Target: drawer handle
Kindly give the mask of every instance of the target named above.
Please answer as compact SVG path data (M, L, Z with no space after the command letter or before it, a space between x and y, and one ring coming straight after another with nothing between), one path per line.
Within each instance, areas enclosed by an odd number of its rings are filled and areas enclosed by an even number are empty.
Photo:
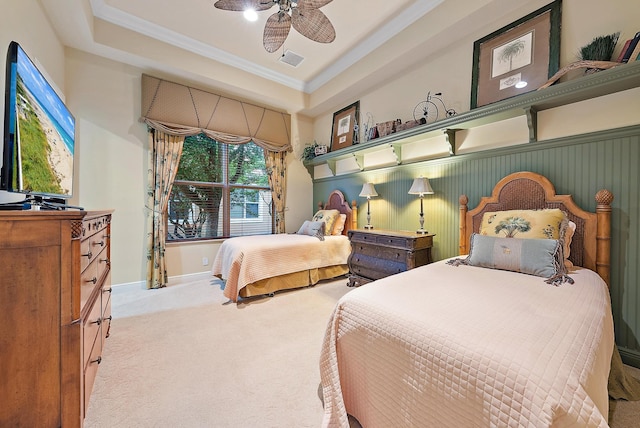
M110 293L112 292L112 288L107 288L109 289L105 289L104 288L103 293Z
M89 259L93 258L92 257L92 253L90 249L87 254L82 254L83 257L87 257Z
M105 321L109 321L109 323L112 319L112 316L110 316L102 319Z
M101 360L101 356L100 355L97 359L93 360L90 361L91 364L95 363L100 364L102 359Z
M102 321L102 320L103 319L99 318L96 320L91 322L90 324L92 324L101 325Z
M87 280L84 282L96 284L97 282L97 278L95 277L91 278L93 279Z
M110 266L110 260L108 259L101 259L98 261L106 263L107 266Z
M99 241L101 242L94 242L93 245L98 245L102 247L103 245L104 247L104 240Z

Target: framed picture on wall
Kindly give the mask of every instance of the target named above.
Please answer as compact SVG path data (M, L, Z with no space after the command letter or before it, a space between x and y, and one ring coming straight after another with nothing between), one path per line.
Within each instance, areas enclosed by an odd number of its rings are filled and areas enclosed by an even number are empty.
M556 0L548 5L474 42L471 101L471 109L536 90L558 71L560 56L560 36L561 0Z
M333 118L331 145L331 151L333 151L348 147L357 142L357 135L358 125L357 121L360 114L359 100L352 104L334 113Z

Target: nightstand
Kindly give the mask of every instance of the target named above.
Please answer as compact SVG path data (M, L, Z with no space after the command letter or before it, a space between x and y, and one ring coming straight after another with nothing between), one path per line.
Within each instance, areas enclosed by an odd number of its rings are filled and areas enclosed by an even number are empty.
M348 259L348 264L350 272L348 286L359 286L375 280L421 266L432 262L431 251L434 234L424 235L412 232L381 230L349 230L348 235L351 245L351 253Z

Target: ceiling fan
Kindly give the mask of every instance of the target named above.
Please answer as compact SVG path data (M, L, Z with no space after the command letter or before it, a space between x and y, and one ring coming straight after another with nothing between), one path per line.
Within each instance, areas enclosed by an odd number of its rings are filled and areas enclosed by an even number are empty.
M331 43L335 38L335 29L325 14L318 9L333 0L217 0L214 5L218 9L233 11L243 11L250 9L257 11L269 10L274 5L279 5L279 11L268 17L263 34L263 47L272 54L282 46L289 33L291 26L305 37L320 43Z

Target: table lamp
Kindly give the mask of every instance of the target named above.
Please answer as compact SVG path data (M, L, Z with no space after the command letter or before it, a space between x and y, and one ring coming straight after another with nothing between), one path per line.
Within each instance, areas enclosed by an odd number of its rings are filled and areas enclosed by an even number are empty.
M374 187L373 183L364 183L361 191L359 195L361 197L367 197L367 225L364 226L365 229L373 229L373 227L370 223L371 216L370 213L370 201L371 197L379 196L378 195Z
M424 226L423 198L425 194L435 194L427 178L420 176L419 178L415 178L410 189L409 188L408 194L412 194L419 195L420 201L420 212L419 217L420 227L416 232L420 234L425 234L429 233L424 229Z

